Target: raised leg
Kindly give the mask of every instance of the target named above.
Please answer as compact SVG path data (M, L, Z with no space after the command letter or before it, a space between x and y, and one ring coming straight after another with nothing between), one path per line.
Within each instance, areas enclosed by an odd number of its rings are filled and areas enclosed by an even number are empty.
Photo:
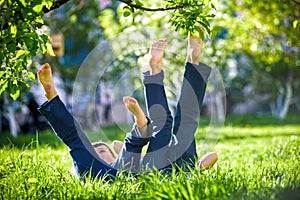
M149 64L150 70L143 74L143 79L148 116L150 117L151 123L153 127L153 133L150 141L148 147L147 152L143 159L143 166L146 166L151 169L153 168L157 168L159 169L171 164L170 163L167 158L168 150L168 145L170 141L172 133L172 128L173 118L169 109L164 87L163 78L164 80L164 74L162 70L162 60L165 49L167 45L167 40L159 40L154 42L151 46L150 51L150 55Z
M173 119L168 105L163 82L164 76L162 69L162 62L164 51L167 45L167 40L161 40L156 41L151 45L150 52L150 56L149 63L150 71L143 74L143 80L145 92L145 96L148 114L151 120L153 127L153 136L150 141L147 152L154 152L161 148L165 146L170 142L171 134Z
M182 86L181 93L177 107L175 115L173 132L177 137L179 144L172 147L173 156L178 158L180 156L176 163L180 166L184 162L193 163L197 157L195 140L194 138L194 134L198 126L199 117L202 104L205 93L207 79L210 73L211 68L202 63L199 64L200 55L203 43L203 41L199 38L197 38L189 34L188 39L188 45L187 62L185 68L184 78Z
M136 173L140 172L140 166L141 154L143 146L147 144L151 138L152 132L152 125L148 123L149 121L142 110L138 103L136 99L127 96L123 98L124 103L126 107L133 115L135 119L135 124L130 134L125 137L123 145L121 145L120 153L117 158L112 164L112 166L118 169L122 168L123 170L130 171Z
M148 137L147 132L145 132L147 128L148 120L145 115L143 111L139 105L136 99L135 99L131 97L127 96L123 98L124 103L128 111L134 116L135 122L135 123L140 130L142 138L143 137Z
M69 151L71 156L73 160L74 165L77 172L82 177L91 172L93 177L109 175L105 179L109 179L116 175L117 171L105 163L105 161L100 158L94 149L92 145L82 130L80 126L77 122L68 111L57 95L53 82L51 69L49 65L45 63L41 68L38 73L38 78L44 89L46 98L49 100L40 107L39 106L39 111L45 116L52 127L54 131L61 140L69 147Z

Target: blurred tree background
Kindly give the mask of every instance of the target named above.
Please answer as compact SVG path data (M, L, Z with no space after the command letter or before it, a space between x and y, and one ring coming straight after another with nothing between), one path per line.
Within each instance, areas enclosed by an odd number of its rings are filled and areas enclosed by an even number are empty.
M268 104L271 110L272 114L280 118L284 118L293 103L299 111L300 61L299 57L300 53L300 43L299 39L300 33L299 19L300 13L300 5L296 1L290 0L283 3L279 0L258 2L250 0L244 0L242 1L229 1L220 11L221 16L217 20L219 24L226 32L222 41L224 45L222 49L224 53L234 59L234 65L236 65L237 75L231 82L236 85L239 78L241 82L239 89L241 92L248 85L252 87L252 90L247 98L252 98L256 96L263 98L262 103ZM223 61L221 65L230 69L229 59ZM245 80L248 80L248 84L245 84Z
M96 40L102 39L93 34L99 25L95 20L100 12L101 8L106 8L105 4L110 5L112 9L116 10L119 6L123 8L123 13L124 17L137 13L140 10L147 10L151 12L172 10L173 14L168 21L176 30L189 31L197 33L204 38L204 31L200 30L196 23L201 24L209 34L210 31L208 19L213 16L203 14L205 9L216 9L211 0L200 1L192 0L187 1L183 0L173 0L163 1L163 7L152 8L146 7L153 4L142 3L138 0L130 1L124 0L116 1L94 0L90 1L80 0L59 0L55 1L49 0L35 0L30 2L23 0L18 1L8 0L0 0L1 22L1 50L0 54L1 70L0 77L2 77L0 84L1 87L0 94L7 91L13 99L17 99L20 94L20 84L29 87L28 82L34 80L32 69L29 68L32 62L30 58L40 53L54 55L49 44L49 32L45 31L44 24L52 29L49 31L58 31L63 32L67 36L71 36L67 41L72 48L76 50L81 46L77 43L86 43L87 48L82 44L80 52L84 55L84 52L89 49L87 46ZM57 16L50 20L45 14L53 10L57 10L49 15ZM77 62L80 62L81 58L77 58ZM124 2L126 6L119 3ZM79 40L82 38L86 40Z
M135 1L85 0L58 1L46 0L35 0L31 2L24 1L0 0L1 22L0 82L2 98L8 94L14 99L24 96L27 92L26 88L35 78L36 67L45 62L49 62L62 79L63 87L68 95L73 93L73 85L80 67L88 55L100 42L105 40L109 41L110 48L106 52L114 56L102 77L103 81L109 81L116 83L125 72L132 69L137 69L129 77L138 89L141 85L139 81L140 73L147 63L147 53L151 41L160 38L168 38L169 42L164 62L166 72L171 75L166 80L169 87L167 91L170 98L175 100L180 90L180 78L185 60L186 52L186 32L191 31L205 39L205 43L202 58L203 62L217 68L221 71L227 94L227 113L270 112L278 118L284 118L291 107L299 113L300 107L300 47L299 43L300 33L299 19L300 15L299 2L290 0L284 2L267 0L260 2L249 0L215 1L203 0ZM53 55L48 36L52 34L62 34L64 38L64 52L63 56L49 57L44 54ZM99 73L94 73L90 75L97 77ZM203 31L196 25L204 27Z

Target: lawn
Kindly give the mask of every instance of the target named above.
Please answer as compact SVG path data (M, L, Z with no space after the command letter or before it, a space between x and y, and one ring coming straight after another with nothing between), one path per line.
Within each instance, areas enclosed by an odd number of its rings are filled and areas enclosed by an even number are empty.
M210 150L218 153L219 157L218 163L212 169L202 172L194 169L189 172L184 172L167 174L159 174L155 172L137 177L130 175L119 175L115 181L106 182L101 179L88 179L84 181L78 179L70 173L72 162L68 154L67 148L57 139L51 131L12 138L1 132L0 137L0 189L1 199L239 199L300 199L300 147L300 118L296 115L290 115L283 121L267 116L251 116L228 116L222 131L216 142L216 137L211 138L202 133L207 132L209 119L203 119L196 135L200 157L204 153L200 148L202 143L210 144ZM116 127L108 127L103 130L109 139L121 139L125 135ZM93 141L97 132L88 132Z

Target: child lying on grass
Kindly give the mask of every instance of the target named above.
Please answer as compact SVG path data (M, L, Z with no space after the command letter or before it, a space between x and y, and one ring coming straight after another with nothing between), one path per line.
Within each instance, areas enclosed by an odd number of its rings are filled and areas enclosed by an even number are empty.
M199 63L200 54L203 44L202 40L189 34L188 39L188 48L187 59L181 93L174 118L174 120L169 109L163 83L164 75L162 68L162 60L165 49L167 45L167 40L163 39L154 42L150 47L149 71L143 73L142 80L144 85L147 108L147 116L143 112L136 99L127 96L123 98L124 103L126 107L134 116L135 122L131 132L127 134L122 144L119 143L120 152L116 158L108 147L103 144L94 148L86 136L78 123L68 111L59 97L56 91L52 78L52 72L49 64L44 64L38 72L38 78L45 91L45 95L48 101L41 105L39 110L46 118L59 138L68 146L77 174L83 176L90 172L93 177L104 176L107 180L115 176L119 170L135 173L139 173L144 171L157 169L162 171L169 170L173 167L194 167L197 159L196 147L194 135L198 125L198 119L206 88L206 82L210 73L211 68L202 63ZM217 161L217 157L216 153L209 153L198 163L197 167L202 170L210 167ZM149 143L147 151L145 155L141 160L142 147Z

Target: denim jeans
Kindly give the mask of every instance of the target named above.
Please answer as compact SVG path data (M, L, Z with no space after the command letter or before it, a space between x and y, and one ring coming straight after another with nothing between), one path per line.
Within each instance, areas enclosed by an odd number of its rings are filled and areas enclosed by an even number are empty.
M143 79L148 115L151 120L153 131L146 155L143 159L143 165L149 168L163 169L168 168L175 163L179 166L183 164L194 164L195 159L197 159L196 147L194 135L197 128L202 104L206 89L206 83L211 71L210 67L202 63L197 65L187 62L185 68L184 77L182 85L181 94L177 106L174 121L169 108L165 92L163 80L164 76L164 72L154 75L149 75L149 71L143 74ZM173 135L173 140L171 140Z
M148 124L146 133L146 137L142 137L137 126L134 125L132 131L125 136L123 147L115 162L109 164L102 160L98 155L79 124L68 111L63 103L58 96L42 105L39 110L47 119L52 128L56 134L68 147L73 163L78 175L84 176L90 172L93 177L104 176L106 180L116 176L118 170L136 172L140 172L140 163L142 147L149 142L149 146L146 154L143 160L143 166L148 166L152 169L163 169L174 163L181 165L186 162L193 162L197 156L194 137L194 134L198 125L198 119L205 91L207 79L210 73L210 69L206 64L194 65L187 62L186 67L181 94L177 107L174 122L169 109L165 93L163 82L164 77L163 72L153 76L148 73L143 74L143 82L145 86L145 93L148 112ZM178 143L171 141L172 134L176 136Z
M103 176L108 180L116 176L118 169L123 168L121 169L137 172L140 165L140 157L142 148L150 139L152 128L151 124L149 124L147 129L148 137L142 137L137 126L134 125L132 131L125 136L124 143L124 147L114 163L109 164L107 163L99 157L88 138L84 133L80 125L69 112L58 96L52 99L52 100L41 105L38 109L47 119L52 128L58 137L68 146L70 155L71 155L76 172L79 176L83 177L90 173L92 177Z

